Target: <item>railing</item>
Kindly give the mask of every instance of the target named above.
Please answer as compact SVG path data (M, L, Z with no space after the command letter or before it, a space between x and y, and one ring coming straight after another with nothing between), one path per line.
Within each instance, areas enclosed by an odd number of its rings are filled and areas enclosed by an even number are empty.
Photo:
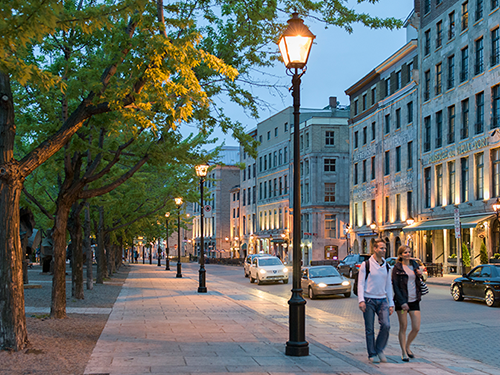
M443 277L443 264L441 263L424 263L425 267L427 268L428 276L431 277Z

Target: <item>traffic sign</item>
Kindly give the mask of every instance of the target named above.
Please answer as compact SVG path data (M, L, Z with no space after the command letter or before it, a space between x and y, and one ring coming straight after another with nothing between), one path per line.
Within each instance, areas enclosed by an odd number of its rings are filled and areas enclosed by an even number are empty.
M204 216L207 217L212 217L212 207L209 205L205 205L204 210Z
M455 234L455 238L457 239L461 238L461 229L460 216L459 209L457 208L455 208L454 213L454 222Z

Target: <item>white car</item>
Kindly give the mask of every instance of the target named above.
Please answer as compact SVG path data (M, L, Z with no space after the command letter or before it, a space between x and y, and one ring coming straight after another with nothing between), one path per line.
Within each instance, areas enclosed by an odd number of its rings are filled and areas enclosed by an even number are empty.
M283 281L284 284L287 284L289 279L289 273L288 268L285 267L279 258L272 256L266 257L253 257L250 269L250 282L252 283L256 281L258 285L264 282L272 282Z
M267 257L271 256L269 254L259 253L257 254L251 254L246 257L243 265L244 269L244 273L245 277L249 277L250 273L251 263L252 265L252 259L255 257Z

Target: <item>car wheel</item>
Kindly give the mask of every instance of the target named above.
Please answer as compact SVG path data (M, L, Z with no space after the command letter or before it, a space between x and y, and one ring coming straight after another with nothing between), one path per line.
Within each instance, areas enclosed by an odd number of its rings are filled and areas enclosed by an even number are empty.
M310 299L315 299L316 297L312 288L310 286L308 290L308 295Z
M351 296L351 292L346 292L348 293L344 293L344 294L346 298L350 298Z
M261 285L262 283L262 282L258 276L257 275L256 281L257 285Z
M249 275L250 279L250 283L254 283L255 281L255 279L250 275L252 274Z
M452 296L455 301L462 301L464 298L462 294L460 286L457 284L455 284L452 289Z
M244 275L245 277L249 277L249 274L245 272Z
M349 278L351 278L352 280L353 276L353 271L351 268L349 271Z
M288 278L286 279L284 279L283 282L284 284L288 284L289 280Z
M495 301L495 297L494 293L491 289L487 289L486 293L485 294L485 301L487 305L487 306L492 307L498 306L500 302L500 301Z

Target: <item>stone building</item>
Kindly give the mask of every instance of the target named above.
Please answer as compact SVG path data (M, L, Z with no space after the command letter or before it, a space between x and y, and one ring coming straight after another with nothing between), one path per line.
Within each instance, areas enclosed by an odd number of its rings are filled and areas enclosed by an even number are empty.
M349 130L350 161L349 165L351 170L350 179L350 241L351 251L355 253L371 253L375 238L382 237L387 243L387 256L396 256L397 248L403 243L412 243L412 238L403 232L407 220L415 215L417 183L417 139L419 101L418 94L418 40L409 38L408 42L401 48L348 89L346 93L350 98L351 116ZM408 30L408 36L412 37L412 30Z
M420 88L419 92L420 124L415 150L419 157L415 161L419 176L419 187L417 195L418 215L414 224L404 230L409 233L414 233L418 241L418 255L427 263L443 263L446 270L456 270L456 257L461 258L461 240L471 252L472 265L478 264L481 242L486 243L490 256L498 250L500 229L492 205L500 195L500 135L498 129L500 116L500 52L499 25L500 19L499 0L463 0L415 0L415 14L410 22L418 28ZM460 216L461 229L456 231L461 235L459 239L455 238L454 212Z

